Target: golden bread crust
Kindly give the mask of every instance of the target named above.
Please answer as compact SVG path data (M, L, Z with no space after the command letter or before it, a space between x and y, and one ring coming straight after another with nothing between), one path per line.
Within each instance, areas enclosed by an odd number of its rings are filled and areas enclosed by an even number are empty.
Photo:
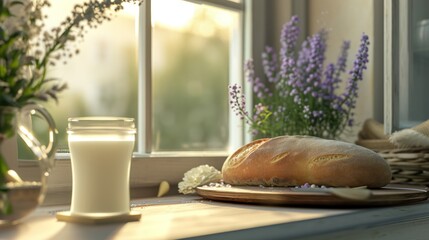
M377 188L384 186L390 182L391 176L390 167L383 158L371 150L349 143L304 136L282 136L276 138L256 140L240 148L225 161L222 169L223 179L225 183L236 185L292 186L300 185L307 183L337 187L353 187L364 186Z

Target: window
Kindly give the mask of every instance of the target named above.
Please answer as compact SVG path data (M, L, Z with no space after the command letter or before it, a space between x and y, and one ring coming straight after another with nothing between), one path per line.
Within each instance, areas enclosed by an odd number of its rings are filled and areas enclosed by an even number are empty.
M152 121L151 148L146 150L150 152L169 151L227 151L229 142L228 86L231 81L239 81L241 74L233 69L241 69L242 64L241 43L241 10L240 5L236 4L233 10L220 7L179 0L163 0L161 1L151 1L152 45L151 77L145 80L152 81Z
M59 152L67 152L67 118L82 116L123 116L137 119L139 132L135 152L144 154L157 152L210 151L226 154L232 142L240 142L242 134L239 121L230 116L228 102L228 85L233 82L240 82L242 78L243 53L242 24L244 4L239 1L222 1L146 0L142 7L127 5L112 21L103 23L99 28L88 31L83 42L79 44L80 53L72 58L64 66L54 66L49 74L69 84L69 89L62 94L58 103L50 103L46 106L53 116L60 132ZM86 0L72 0L74 1L55 2L50 9L47 27L54 26L69 13L72 6ZM31 152L27 151L24 144L20 144L20 158L32 158ZM151 28L145 27L144 22L151 23ZM36 127L40 132L44 132L44 127Z
M257 28L264 28L264 1L255 1L203 0L146 0L139 9L128 8L112 21L104 24L97 30L85 36L85 42L80 45L80 56L70 60L67 65L55 67L51 73L70 84L70 88L62 95L58 105L53 103L46 106L55 118L59 129L62 135L61 148L67 148L66 127L68 117L87 115L110 115L135 117L139 132L131 172L131 187L156 188L163 179L176 184L190 168L203 164L208 164L220 169L228 153L243 144L243 140L246 136L241 121L234 115L229 113L227 84L243 82L242 72L243 58L249 59L253 52L259 53L263 46L264 37ZM54 203L63 203L69 200L69 194L71 190L71 168L68 154L58 153L57 158L66 161L57 161L49 180L49 192L57 194ZM69 1L54 2L49 14L57 22L67 15L75 2ZM20 161L18 171L24 178L38 174L37 163L30 161ZM23 149L19 149L19 159L26 158ZM169 135L171 130L178 130L178 136ZM43 126L35 126L34 130L43 132ZM35 159L30 155L27 159ZM252 49L257 45L257 50ZM80 2L86 0L74 0Z
M138 63L137 59L138 43L138 37L136 33L138 17L138 6L130 5L125 5L125 9L117 13L114 20L105 22L96 29L90 29L86 34L83 41L76 42L79 53L71 58L64 58L68 63L50 67L49 77L56 78L68 84L68 89L60 94L58 103L52 102L44 104L55 120L59 134L59 152L68 152L66 127L68 117L89 116L121 116L137 118L138 102ZM87 0L72 0L68 1L55 1L45 14L49 17L45 20L47 30L58 25L65 17L69 15L73 6L84 2ZM24 144L19 144L19 158L34 158L32 154ZM34 123L37 136L46 132L46 126L40 126L38 121ZM39 136L43 138L48 136Z
M429 119L429 110L426 105L426 98L429 87L429 82L427 82L429 58L429 13L427 10L429 6L429 2L422 0L404 1L390 0L385 2L385 16L390 16L386 18L385 27L385 110L386 114L385 119L386 131L390 133L401 129L414 127L420 123Z

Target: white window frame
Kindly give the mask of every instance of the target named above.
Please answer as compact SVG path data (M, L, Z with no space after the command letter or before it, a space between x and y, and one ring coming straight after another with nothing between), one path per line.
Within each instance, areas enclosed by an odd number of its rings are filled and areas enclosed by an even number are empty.
M139 104L138 122L139 140L137 148L137 153L145 155L154 155L151 151L153 143L152 138L152 118L152 103L153 99L152 94L152 59L151 44L152 38L151 15L151 4L152 0L147 0L141 5L139 15L139 21L141 24L138 35L139 47L139 95ZM244 140L245 134L243 130L242 122L232 114L229 114L229 137L229 150L235 149L242 145ZM233 2L226 0L183 0L198 4L205 4L233 11L242 12L242 16L248 16L245 12L245 4ZM238 61L231 64L230 69L235 72L230 74L230 83L234 83L243 84L242 68L243 64L243 53L241 49ZM240 33L239 41L245 38L243 33L245 28L244 23L249 21L241 19L242 29L242 33ZM238 43L232 41L230 48L234 48L234 45L243 46L249 43L244 42ZM177 152L176 155L182 155L182 152ZM199 151L192 154L198 156ZM247 49L249 47L243 47Z
M384 0L384 90L384 128L386 135L402 129L412 127L418 124L418 122L409 121L405 122L401 119L406 119L409 114L403 110L407 110L409 105L408 81L413 78L413 72L409 67L413 66L412 47L412 39L411 32L413 27L411 19L413 1Z
M398 97L399 77L399 70L400 66L408 66L408 62L403 62L399 63L396 59L400 61L408 61L408 58L403 60L399 58L399 54L404 54L404 45L400 47L399 39L396 38L398 29L398 19L395 15L398 11L398 6L396 2L392 0L384 0L384 130L387 135L399 129L398 105L399 106L397 95ZM401 41L403 45L405 39L402 36ZM401 51L394 50L399 47L403 50ZM402 14L409 11L401 10ZM407 36L409 34L403 34Z
M172 191L176 191L178 182L182 179L184 173L191 168L204 164L213 166L220 170L224 161L229 153L206 152L156 153L150 153L151 145L151 88L151 72L150 66L151 58L150 46L151 42L150 0L145 0L140 9L139 20L143 27L138 27L144 31L139 32L139 89L143 94L139 94L140 107L144 111L139 111L139 117L137 125L144 137L139 140L138 152L133 155L130 179L131 188L144 188L136 194L132 193L132 197L154 196L161 181L168 181L172 187ZM224 0L185 0L196 3L211 5L228 9L243 11L241 20L242 28L242 42L244 50L239 58L242 64L245 59L258 58L264 47L265 41L265 26L265 1L242 0L242 4ZM48 180L48 197L44 204L64 204L70 202L70 198L72 182L71 164L69 154L56 154L56 164L52 171ZM8 164L20 173L26 180L39 179L39 168L37 163L33 161L13 161ZM238 129L230 129L233 137L230 141L230 152L252 138L243 125ZM16 139L12 139L5 147L13 157L12 159L17 159ZM252 96L249 86L246 86L242 76L238 83L244 84L246 88L247 99L250 107ZM230 125L239 125L240 121L231 113ZM243 71L241 66L238 71Z

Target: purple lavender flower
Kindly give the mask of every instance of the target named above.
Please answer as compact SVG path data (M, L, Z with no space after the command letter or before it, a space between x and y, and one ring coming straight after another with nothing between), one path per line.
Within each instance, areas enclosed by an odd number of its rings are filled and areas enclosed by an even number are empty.
M313 111L312 113L312 117L315 118L316 118L321 115L320 112L321 111Z
M332 64L332 63L327 65L324 73L325 77L325 79L322 84L324 92L323 98L329 100L338 100L338 98L335 94L334 92L338 87L339 82L341 81L340 76L342 72L345 72L347 59L347 54L348 50L350 47L350 42L348 41L344 41L342 45L340 55L338 58L336 65Z
M346 70L346 65L348 53L348 51L350 47L350 41L344 41L341 48L341 52L339 57L337 61L336 67L337 71L337 75L336 77L338 78L340 74Z
M249 59L245 64L244 68L246 77L246 79L249 83L253 84L255 80L255 75L253 59Z
M293 96L298 94L298 92L296 88L295 88L290 91L290 95Z
M310 45L309 43L311 39L311 36L308 36L306 40L305 39L301 45L301 51L300 49L298 56L297 65L299 68L303 68L308 64L310 52Z
M245 97L242 93L242 87L236 84L229 86L230 92L230 105L234 113L242 119L244 119L248 114L247 110L246 109L246 101Z
M246 78L248 82L252 84L253 88L253 92L257 95L258 98L262 98L266 95L269 94L269 90L261 80L259 77L255 77L255 74L253 60L251 59L246 62L245 67Z
M353 126L354 122L354 120L355 119L351 118L347 121L347 125L350 127Z
M231 106L232 110L249 124L254 136L267 137L288 134L312 135L321 137L336 138L345 128L353 125L354 121L353 109L355 108L358 95L358 81L363 80L363 73L368 62L368 36L363 34L359 50L353 65L353 69L349 73L349 78L344 92L336 93L341 81L341 75L346 71L348 51L351 43L347 41L343 42L337 62L331 63L324 66L327 32L323 30L307 38L302 44L299 52L295 55L295 50L299 33L298 22L298 17L294 16L283 28L281 34L281 48L278 57L272 47L266 47L262 55L262 64L265 75L263 79L255 76L253 61L249 60L245 66L246 79L252 86L256 104L251 115L246 111L246 102L241 87L234 85L230 86Z
M295 73L295 62L293 58L285 57L287 58L282 59L282 62L280 71L280 75L282 79L286 79L289 81L294 81L296 80Z
M323 68L323 63L325 59L326 41L325 33L326 32L322 31L310 37L302 44L302 47L298 57L296 73L298 77L297 81L296 81L305 94L309 94L314 97L321 96L320 89L322 84Z
M333 99L334 97L334 92L337 86L338 80L334 75L336 71L336 69L335 65L331 63L332 64L328 64L326 68L324 73L325 77L325 79L322 84L322 89L323 89L325 93L324 98L327 99Z
M288 56L292 57L293 53L294 55L295 47L296 43L299 37L299 34L300 30L298 26L299 19L297 15L293 16L292 16L291 20L284 25L281 32L280 42L281 44L280 56L282 60L286 58Z
M264 111L266 110L266 106L265 106L261 103L259 103L255 105L255 115L259 115Z
M356 102L355 98L359 95L357 95L358 87L357 82L363 79L363 70L367 68L366 65L368 62L368 51L369 39L367 35L363 34L361 39L361 43L357 54L354 63L353 69L349 72L350 76L346 89L346 91L343 95L344 103L349 109L354 109Z
M262 54L262 63L264 70L266 77L267 75L268 82L274 83L278 81L278 77L279 77L278 73L277 56L272 47L267 46Z
M285 92L286 85L289 84L288 81L296 82L295 67L295 62L294 58L295 54L295 48L299 35L300 30L298 26L299 19L296 15L291 17L290 21L283 25L280 38L281 47L280 52L280 64L281 62L280 71L280 77L282 80L277 88L282 89L281 95L284 96L288 95L287 91Z
M251 132L253 136L257 136L259 133L260 132L256 129L253 129L252 132Z
M337 61L336 66L332 63L327 65L324 74L325 78L322 84L323 94L322 98L326 100L332 101L330 105L333 110L341 113L345 112L344 108L339 104L344 100L343 96L336 96L335 91L340 86L338 86L341 81L340 77L341 73L345 72L347 60L347 53L350 47L350 41L344 41L342 45L340 54Z
M325 58L324 54L325 54L326 45L323 38L322 39L322 35L318 33L313 36L310 40L310 46L309 59L308 64L305 69L306 74L308 77L307 82L310 83L316 84L320 82L321 80L322 73L323 69L323 63Z

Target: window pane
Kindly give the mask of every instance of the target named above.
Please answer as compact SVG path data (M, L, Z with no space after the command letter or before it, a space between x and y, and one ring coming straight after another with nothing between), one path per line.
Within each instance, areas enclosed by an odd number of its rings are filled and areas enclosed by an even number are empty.
M401 106L400 113L400 127L405 128L412 127L428 119L429 117L429 109L426 102L427 96L429 89L429 83L428 79L429 71L429 12L429 2L422 0L416 0L409 2L412 7L410 28L412 52L410 53L411 59L409 68L410 70L410 78L406 79L401 79L399 91L402 97L407 98L402 102L400 99L400 104L406 103L406 106Z
M429 12L426 10L429 9L429 1L421 0L414 0L412 1L399 1L398 24L399 31L395 37L397 38L400 46L397 48L399 52L399 57L393 60L398 62L398 68L399 84L397 97L399 97L398 104L398 109L394 109L398 119L397 128L401 129L413 127L426 120L429 119L429 109L427 106L427 95L429 91L429 83L428 79L429 71ZM406 29L402 31L401 27ZM409 7L410 11L407 10Z
M138 6L127 5L124 11L118 12L112 20L104 23L96 29L88 29L83 41L77 41L76 46L80 53L67 61L66 65L60 64L50 68L49 77L57 78L67 83L69 88L61 94L58 104L52 103L45 105L53 116L60 134L60 143L59 148L67 149L67 135L66 130L68 117L103 115L103 116L120 116L137 118L137 82L138 78L137 59L137 37L135 23L138 12ZM58 24L70 14L73 6L77 3L84 3L84 0L70 0L66 1L54 1L46 14L50 17L46 21L46 28L50 29ZM27 158L33 155L22 156L25 147L20 147L21 157ZM40 129L35 126L35 130Z
M240 58L240 54L234 54L236 50L236 43L238 34L234 34L239 24L239 13L221 9L201 4L196 4L179 0L158 0L152 2L152 22L153 26L152 39L153 122L153 151L187 151L210 150L215 151L226 150L228 145L228 86L231 76L230 71L231 57Z

